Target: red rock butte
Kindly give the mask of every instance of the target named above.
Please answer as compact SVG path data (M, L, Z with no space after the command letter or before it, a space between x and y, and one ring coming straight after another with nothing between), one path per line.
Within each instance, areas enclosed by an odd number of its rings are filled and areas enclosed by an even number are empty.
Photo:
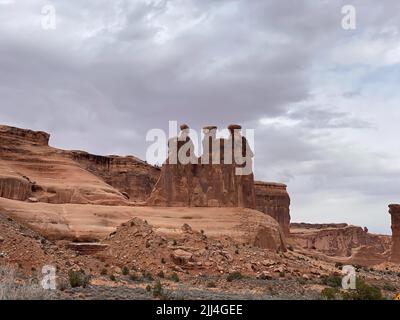
M286 191L286 186L273 183L255 183L252 174L247 177L235 178L232 165L220 164L201 165L183 168L178 165L164 164L161 170L133 156L100 156L81 151L66 151L49 146L50 135L44 132L22 129L6 126L0 126L0 210L50 238L59 239L84 240L96 241L110 233L120 224L134 217L139 216L153 222L156 227L167 232L173 232L183 220L182 216L192 216L190 221L192 228L197 226L216 234L219 230L238 238L244 237L251 242L275 249L285 247L285 233L289 234L289 196ZM159 206L177 208L163 209ZM160 216L156 212L165 214Z

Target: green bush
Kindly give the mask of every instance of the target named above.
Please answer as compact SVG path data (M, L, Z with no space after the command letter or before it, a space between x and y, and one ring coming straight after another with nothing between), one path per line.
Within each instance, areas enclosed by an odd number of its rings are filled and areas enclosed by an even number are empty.
M180 281L178 274L175 272L171 274L170 279L171 281L178 282Z
M240 272L236 271L234 272L233 272L229 274L228 273L227 280L229 282L231 282L235 280L239 280L243 278L243 276Z
M164 294L162 285L160 281L161 280L157 280L153 288L152 295L153 293L153 297L158 298L163 297Z
M384 299L382 295L381 291L378 287L368 285L365 281L359 278L357 278L356 283L356 289L354 290L349 290L347 291L342 293L342 298L345 300L382 300Z
M341 287L342 285L342 278L338 276L330 275L332 276L323 277L322 280L322 284L335 288Z
M337 295L339 292L340 291L336 288L326 288L322 290L321 294L323 298L329 300L333 300L337 299Z
M125 275L125 276L129 274L129 268L126 266L124 266L122 270L122 274Z
M81 287L85 288L88 284L90 279L90 276L86 275L83 270L77 271L73 270L69 270L68 274L69 280L69 282L72 288Z
M143 278L150 281L153 281L154 279L153 275L149 272L143 271L142 274Z

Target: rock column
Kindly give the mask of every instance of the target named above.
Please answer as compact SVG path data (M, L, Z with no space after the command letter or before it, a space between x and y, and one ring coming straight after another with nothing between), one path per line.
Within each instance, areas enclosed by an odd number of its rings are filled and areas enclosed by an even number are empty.
M392 239L391 260L391 261L396 263L400 263L400 204L392 204L390 205L389 206L389 212L391 215L391 219Z

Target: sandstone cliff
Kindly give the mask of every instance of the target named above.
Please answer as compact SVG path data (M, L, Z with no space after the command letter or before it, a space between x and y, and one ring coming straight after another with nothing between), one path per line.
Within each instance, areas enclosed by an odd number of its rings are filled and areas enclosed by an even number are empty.
M391 261L393 262L400 263L400 205L398 204L393 204L389 205L390 210L389 211L391 215L392 240L391 255Z
M295 245L307 250L320 252L326 255L334 257L347 257L348 262L366 265L372 265L380 263L387 260L387 252L390 247L390 237L381 235L371 234L364 228L356 226L352 226L344 223L338 224L319 224L291 223L291 236Z
M84 168L97 176L116 189L123 193L126 198L135 201L145 201L149 196L160 175L160 169L149 165L143 161L133 156L128 156L124 157L118 156L102 156L94 155L81 151L73 151L69 153L76 162L77 162Z
M267 182L255 181L256 209L269 215L275 219L279 224L287 237L290 233L290 212L289 208L290 204L290 198L288 192L287 194L286 185L277 183L269 183Z
M0 126L0 196L11 199L25 201L43 202L57 204L69 203L82 204L126 205L133 201L143 201L149 194L158 176L158 169L153 167L134 157L103 157L77 151L66 151L50 147L48 143L50 135L43 132L37 132L5 126Z
M198 174L184 171L184 175L193 176L196 181L192 190L174 171L170 171L172 178L168 180L169 174L160 175L160 170L135 157L99 156L80 151L67 151L54 148L48 145L50 134L10 127L0 126L0 211L51 239L67 239L81 241L97 241L114 230L120 224L136 216L143 217L151 221L165 231L172 232L187 219L179 216L190 217L193 226L209 231L210 236L214 233L219 236L229 235L252 245L275 250L285 250L285 238L275 220L257 211L237 208L225 208L204 209L177 208L170 211L161 208L139 207L150 194L157 180L169 188L173 186L181 195L185 194L198 205L222 206L224 202L230 206L237 206L245 200L245 191L239 198L237 184L226 180L226 185L231 184L221 195L221 176L232 177L230 169L224 173L225 168L199 167L186 167L190 170L199 170ZM253 180L240 179L240 186L244 186ZM185 207L188 203L178 203ZM206 198L204 203L201 192Z

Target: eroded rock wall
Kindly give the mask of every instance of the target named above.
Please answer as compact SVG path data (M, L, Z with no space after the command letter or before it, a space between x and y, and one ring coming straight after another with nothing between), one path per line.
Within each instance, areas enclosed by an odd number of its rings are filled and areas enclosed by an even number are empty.
M34 202L42 202L56 204L72 203L77 204L127 205L132 202L143 201L148 197L158 177L158 169L153 167L134 157L119 157L115 156L103 157L77 151L67 151L53 148L48 145L50 135L44 132L39 132L0 125L0 197L23 201L30 199Z
M145 201L150 195L160 175L160 169L150 165L135 157L131 156L122 157L120 156L99 156L80 151L73 151L71 154L72 158L80 164L87 170L104 180L104 181L124 194L126 198L132 201Z
M389 212L391 216L392 241L391 254L391 261L396 263L400 263L400 204L393 204L389 205Z
M255 183L255 187L256 209L267 214L272 217L278 222L287 237L290 233L290 198L285 184L281 184L277 183L256 181Z
M329 256L350 257L359 250L364 247L363 251L366 252L366 251L383 254L389 249L389 241L383 236L368 233L366 229L358 226L353 226L345 224L316 224L314 229L312 224L291 224L291 235L296 244L304 249L311 250L315 250L323 253ZM367 256L363 259L368 260ZM369 250L365 250L367 246ZM358 259L360 259L359 254L358 255Z

